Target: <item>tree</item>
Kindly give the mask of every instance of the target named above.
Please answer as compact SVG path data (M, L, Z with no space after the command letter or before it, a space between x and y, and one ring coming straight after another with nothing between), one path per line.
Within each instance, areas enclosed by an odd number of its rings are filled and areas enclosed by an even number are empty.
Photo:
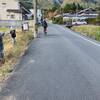
M83 6L82 7L79 3L77 4L78 10L83 10L84 9Z
M98 7L98 13L99 13L98 17L100 20L100 7Z
M70 12L71 10L71 5L70 4L66 4L63 9L63 12L66 13Z
M66 13L71 12L75 12L79 10L82 10L84 8L78 3L72 3L70 4L66 4L63 9L63 12L65 13L68 12Z

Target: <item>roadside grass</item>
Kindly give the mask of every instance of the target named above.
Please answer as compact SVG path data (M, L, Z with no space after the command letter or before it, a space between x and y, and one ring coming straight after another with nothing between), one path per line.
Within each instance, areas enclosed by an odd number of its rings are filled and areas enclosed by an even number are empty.
M1 65L0 70L0 80L4 79L4 77L6 77L8 73L12 72L14 68L14 67L18 60L25 51L28 45L28 44L32 39L33 38L32 31L25 32L19 31L18 30L17 35L16 41L17 41L16 45L13 45L12 40L10 36L10 34L6 34L4 37L4 47L5 59L5 63ZM5 32L9 31L8 30L8 29L3 28L1 29L0 30L0 31Z
M73 30L76 32L82 33L81 34L89 37L94 39L98 41L100 41L100 26L90 25L83 25L79 26L73 26L72 29Z

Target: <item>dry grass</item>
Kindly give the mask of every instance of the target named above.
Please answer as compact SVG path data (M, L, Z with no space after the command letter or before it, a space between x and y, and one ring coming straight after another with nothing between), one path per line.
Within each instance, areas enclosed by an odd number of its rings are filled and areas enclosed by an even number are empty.
M89 37L97 40L100 41L100 26L90 25L84 25L80 26L76 26L72 27L72 31L73 30L87 36L89 36Z
M14 65L15 65L18 60L18 59L22 54L25 50L29 42L30 41L31 41L33 36L32 35L32 31L26 32L19 31L18 33L17 31L17 36L16 41L17 41L16 45L13 45L10 35L8 34L4 36L4 45L5 59L5 64L2 65L2 67L0 67L0 79L4 78L7 74L8 73L12 72L13 70ZM0 31L5 32L9 30L6 29L0 29Z

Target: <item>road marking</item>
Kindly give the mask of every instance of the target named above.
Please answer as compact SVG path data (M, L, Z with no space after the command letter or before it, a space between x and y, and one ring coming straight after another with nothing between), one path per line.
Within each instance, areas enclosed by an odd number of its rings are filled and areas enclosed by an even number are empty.
M91 43L95 45L100 47L100 44L97 43L92 41L93 40L90 40L76 33L75 33L69 29L70 33L78 37L82 38L82 39ZM62 28L63 30L67 30L63 27Z
M35 63L35 60L30 60L29 63Z

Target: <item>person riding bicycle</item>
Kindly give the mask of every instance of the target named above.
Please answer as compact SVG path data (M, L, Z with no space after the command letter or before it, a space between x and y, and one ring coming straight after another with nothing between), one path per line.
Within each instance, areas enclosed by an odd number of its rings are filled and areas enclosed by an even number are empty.
M44 33L47 33L47 29L48 25L45 19L43 22Z

